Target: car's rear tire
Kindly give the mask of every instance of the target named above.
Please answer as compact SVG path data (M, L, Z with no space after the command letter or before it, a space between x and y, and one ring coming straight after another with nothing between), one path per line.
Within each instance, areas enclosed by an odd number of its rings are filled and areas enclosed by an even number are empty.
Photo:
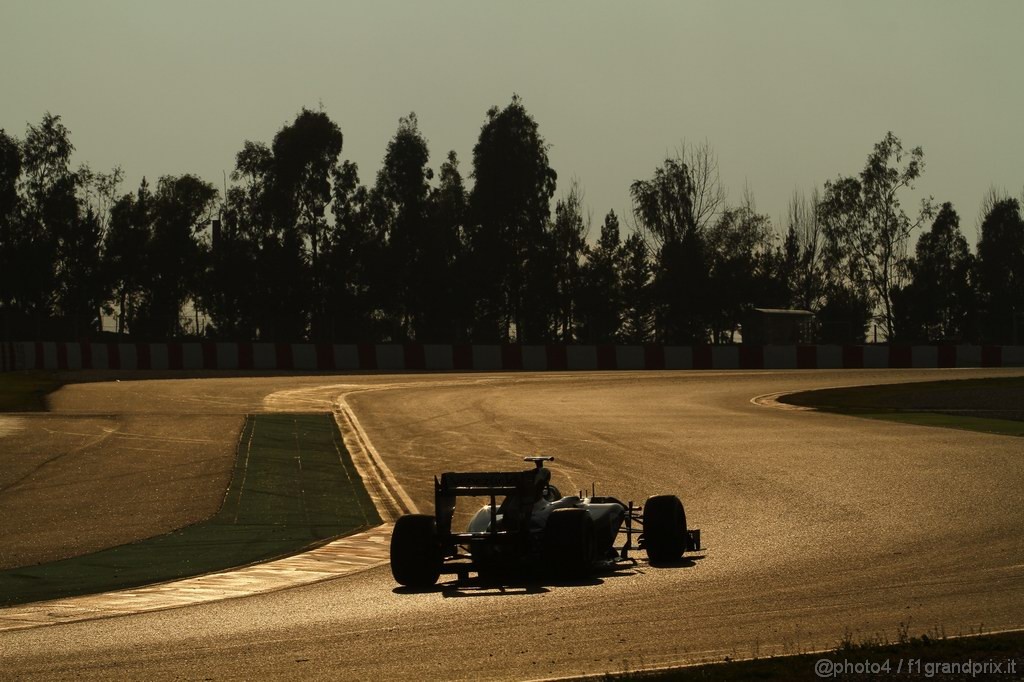
M595 531L593 519L585 509L564 508L553 511L548 518L544 533L544 556L546 565L554 575L569 578L577 578L585 576L592 570L595 554Z
M390 563L393 577L400 585L416 588L425 588L434 585L440 576L442 558L435 517L421 514L411 514L400 517L395 524L390 543Z
M643 508L643 538L649 561L656 563L665 563L677 561L681 558L688 545L688 536L685 511L682 503L676 495L656 495L648 498Z

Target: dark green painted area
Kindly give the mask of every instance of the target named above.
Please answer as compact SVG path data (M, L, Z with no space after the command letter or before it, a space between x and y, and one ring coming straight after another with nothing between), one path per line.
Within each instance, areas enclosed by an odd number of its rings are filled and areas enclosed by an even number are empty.
M342 442L331 414L257 414L248 417L243 428L231 483L220 511L208 520L168 534L66 560L0 572L0 604L7 605L113 590L203 574L292 554L329 540L378 525L381 521Z
M1024 436L1024 377L958 380L854 387L808 391L783 396L780 400L786 403L847 415L919 425L943 427L1013 436Z
M865 412L849 411L850 415L917 425L950 428L1013 436L1024 436L1024 422L999 419L992 419L967 415L948 414L924 412Z

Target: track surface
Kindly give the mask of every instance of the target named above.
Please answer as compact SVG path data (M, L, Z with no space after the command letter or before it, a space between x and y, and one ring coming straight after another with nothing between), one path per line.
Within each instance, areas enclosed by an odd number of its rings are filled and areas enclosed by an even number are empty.
M513 467L518 455L555 454L555 483L565 491L598 483L598 491L640 501L648 494L679 491L710 552L693 566L655 569L644 563L585 585L547 585L501 592L445 588L417 595L396 590L386 566L311 586L252 597L146 614L0 633L0 678L46 678L245 679L292 676L334 678L522 679L804 650L834 645L845 631L894 635L899 623L910 623L911 634L937 627L949 634L1024 627L1024 449L1015 438L766 408L749 402L760 394L829 386L983 376L1019 376L1022 371L739 372L300 377L129 382L67 386L52 401L57 414L103 413L118 421L155 413L170 423L188 413L233 420L253 409L306 409L341 392L340 384L366 384L389 389L352 394L348 400L375 446L417 506L430 510L432 474L447 469ZM235 432L225 434L220 457L230 462Z

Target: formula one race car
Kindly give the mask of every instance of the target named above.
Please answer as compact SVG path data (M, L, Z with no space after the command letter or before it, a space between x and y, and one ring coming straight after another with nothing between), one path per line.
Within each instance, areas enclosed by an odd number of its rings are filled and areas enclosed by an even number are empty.
M678 561L686 551L700 551L700 530L687 528L683 503L674 495L649 496L642 508L612 497L575 495L563 496L551 482L551 471L543 466L554 457L526 457L536 468L519 472L445 473L435 480L435 515L409 514L398 518L391 537L390 560L393 577L400 585L423 589L435 584L442 572L456 573L463 580L471 570L484 577L497 576L528 565L564 578L582 578L600 565L630 560L629 550L644 549L652 563ZM458 497L487 497L490 502L474 514L465 532L451 531ZM616 546L619 535L626 535L623 544Z

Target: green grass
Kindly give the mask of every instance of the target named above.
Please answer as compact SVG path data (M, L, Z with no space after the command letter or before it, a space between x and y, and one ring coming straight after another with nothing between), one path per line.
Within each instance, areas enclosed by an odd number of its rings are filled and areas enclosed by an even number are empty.
M1013 436L1024 436L1024 422L1000 419L995 419L962 415L925 412L866 412L849 411L845 413L861 417L918 425L958 429Z
M379 524L379 517L343 444L331 414L251 414L245 422L230 486L221 509L211 519L168 534L66 560L0 572L0 604L8 605L125 588L207 573L287 555Z
M0 373L0 412L44 411L46 407L46 396L60 387L64 383L57 379L53 373L32 371L30 372L10 372Z
M730 661L652 672L638 672L606 675L602 678L607 681L650 680L688 682L733 682L751 680L792 680L797 682L827 679L851 680L890 679L924 680L1021 679L1024 674L1024 632L955 638L937 637L906 637L905 632L898 643L892 644L872 640L860 643L852 643L847 635L833 651L739 661ZM942 664L967 664L1002 663L1003 674L944 674ZM832 672L839 666L840 674L818 675L814 668L822 660L827 660ZM1012 675L1006 675L1011 660L1016 672ZM858 665L869 672L862 674L857 673Z
M919 425L959 429L1013 436L1024 436L1024 377L1011 377L994 379L980 379L909 383L817 390L792 394L779 398L783 402L839 414Z

